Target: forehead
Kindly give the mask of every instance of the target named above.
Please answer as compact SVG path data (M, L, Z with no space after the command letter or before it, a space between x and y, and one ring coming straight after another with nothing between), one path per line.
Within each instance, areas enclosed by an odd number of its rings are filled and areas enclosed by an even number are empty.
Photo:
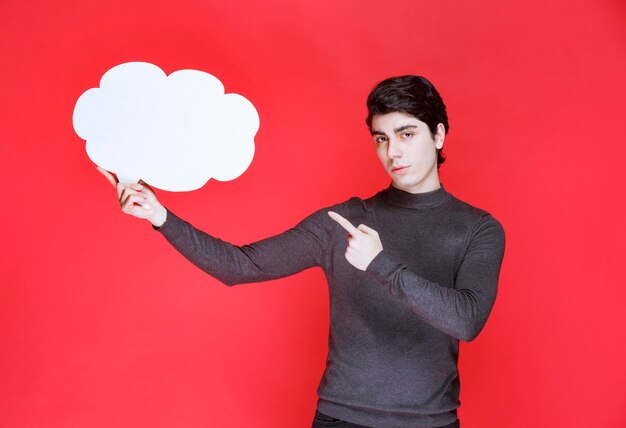
M387 133L392 132L396 129L407 126L425 126L426 124L413 116L403 112L392 112L381 115L374 115L372 118L372 132L378 131Z

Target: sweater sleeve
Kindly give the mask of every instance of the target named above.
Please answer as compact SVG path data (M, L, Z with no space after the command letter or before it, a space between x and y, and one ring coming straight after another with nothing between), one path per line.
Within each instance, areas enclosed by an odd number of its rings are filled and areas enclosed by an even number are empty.
M500 269L505 249L505 236L501 224L490 215L484 215L474 228L455 280L454 288L448 288L427 280L411 271L405 266L392 260L384 250L378 254L366 270L372 275L394 296L402 301L419 317L445 333L464 341L469 342L477 336L484 326L495 301Z
M323 240L321 235L325 232L318 221L319 214L315 213L304 220L294 227L278 235L257 242L242 246L236 246L212 236L194 227L168 210L166 222L158 230L175 249L199 268L227 285L265 281L285 277L320 264L323 257Z

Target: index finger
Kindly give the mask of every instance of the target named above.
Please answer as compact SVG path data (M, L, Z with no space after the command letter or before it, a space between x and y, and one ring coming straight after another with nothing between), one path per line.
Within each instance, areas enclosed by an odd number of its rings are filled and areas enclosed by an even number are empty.
M118 182L116 178L109 172L102 168L98 166L96 166L96 169L107 178L108 181L115 187L116 187Z
M340 215L332 211L329 211L328 214L330 217L338 223L347 231L352 235L357 235L361 232L346 219Z

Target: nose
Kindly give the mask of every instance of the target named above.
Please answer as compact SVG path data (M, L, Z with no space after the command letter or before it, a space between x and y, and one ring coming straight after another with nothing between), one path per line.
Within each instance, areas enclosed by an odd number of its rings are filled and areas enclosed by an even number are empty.
M387 149L388 153L387 154L389 158L397 158L402 156L402 153L399 141L395 138L391 138L389 141Z

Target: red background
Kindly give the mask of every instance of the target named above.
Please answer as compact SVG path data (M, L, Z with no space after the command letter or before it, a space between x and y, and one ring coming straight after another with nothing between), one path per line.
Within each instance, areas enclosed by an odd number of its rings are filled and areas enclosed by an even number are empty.
M283 231L314 210L355 195L368 197L388 184L364 125L365 99L372 85L393 74L425 74L439 89L448 106L451 130L446 142L442 181L453 194L496 215L507 231L507 247L496 306L485 329L475 342L461 345L462 415L463 427L626 427L626 317L623 273L624 211L624 159L626 5L621 0L571 1L281 1L67 1L3 0L0 4L1 159L0 358L0 427L309 427L316 401L315 391L324 366L328 322L327 291L321 271L315 269L276 282L227 288L190 265L145 223L121 214L111 186L96 172L71 124L75 100L113 66L128 61L151 61L168 73L185 68L201 69L220 77L228 92L242 93L255 104L261 117L256 156L249 170L235 182L211 182L199 191L178 194L159 192L162 201L178 214L211 233L240 244Z

